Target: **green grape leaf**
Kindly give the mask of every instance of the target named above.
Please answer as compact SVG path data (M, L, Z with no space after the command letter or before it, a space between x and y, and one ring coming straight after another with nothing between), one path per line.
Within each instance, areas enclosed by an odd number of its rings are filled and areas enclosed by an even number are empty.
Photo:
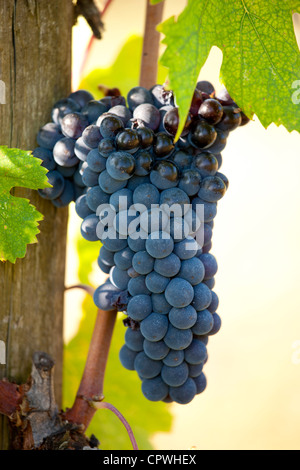
M162 2L163 1L165 0L150 0L150 3L153 5L155 5Z
M199 73L207 58L212 46L217 46L223 52L223 61L221 69L221 79L230 94L247 116L251 118L255 113L265 128L272 123L285 126L289 131L296 130L300 133L300 114L297 107L299 90L300 67L300 55L293 27L292 14L300 11L300 0L274 0L267 2L260 0L239 0L234 2L227 0L189 0L188 4L177 20L174 16L157 27L165 36L163 42L167 47L161 58L161 63L169 69L170 88L174 90L180 116L180 124L176 138L180 135L183 128Z
M47 170L41 166L41 160L32 156L30 152L17 149L11 149L4 146L0 146L0 260L15 263L16 259L25 257L27 244L35 243L37 241L36 236L39 232L38 228L38 223L43 217L27 199L14 196L10 194L11 189L15 187L21 187L36 190L51 186L47 181Z

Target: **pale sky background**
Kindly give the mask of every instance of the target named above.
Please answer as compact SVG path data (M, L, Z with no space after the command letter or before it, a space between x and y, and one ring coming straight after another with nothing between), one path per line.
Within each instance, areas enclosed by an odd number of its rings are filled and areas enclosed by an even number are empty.
M256 118L251 124L233 132L223 153L223 171L230 180L229 190L218 206L218 214L215 220L212 252L217 258L219 267L215 290L221 300L219 310L223 323L221 331L211 339L208 345L209 360L205 368L208 384L206 391L187 406L173 405L174 423L172 432L154 435L152 441L156 449L190 449L193 445L198 449L300 449L300 180L300 135L295 132L289 133L282 127L270 126L266 131ZM97 43L85 67L85 75L95 68L108 66L115 58L126 39L133 34L142 34L144 22L144 0L114 0L105 18L106 30L102 41ZM79 81L79 71L85 46L89 42L90 32L84 21L80 20L74 31L73 88L77 88ZM75 334L81 311L82 293L74 292L66 294L65 337L67 341ZM67 285L79 282L76 278L77 256L72 237L80 223L72 207L69 234ZM212 81L219 88L218 78L222 55L215 47L199 77ZM186 3L182 0L166 0L165 18L180 12ZM102 283L101 275L95 266L94 284ZM295 112L300 113L300 108L295 105Z

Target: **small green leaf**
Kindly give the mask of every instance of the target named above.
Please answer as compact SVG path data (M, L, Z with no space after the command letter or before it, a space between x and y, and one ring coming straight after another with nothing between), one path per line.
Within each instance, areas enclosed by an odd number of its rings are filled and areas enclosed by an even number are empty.
M47 170L41 166L41 160L32 156L30 152L17 149L10 149L5 146L0 146L0 260L15 263L16 258L21 258L25 256L27 244L34 243L37 241L36 236L39 232L38 228L38 223L43 217L27 199L13 196L10 194L10 190L15 187L22 187L36 190L51 186L47 181Z
M150 0L150 3L153 5L155 5L162 2L163 1L165 0Z
M260 0L239 0L234 2L221 0L189 0L188 5L176 21L174 17L161 24L158 29L165 34L164 43L168 46L161 59L162 64L169 68L170 87L174 90L179 109L181 123L177 135L179 136L183 128L199 73L207 58L212 46L218 46L223 53L223 62L221 70L221 77L231 96L249 117L257 115L265 128L272 123L284 125L289 131L295 130L300 131L300 114L297 107L295 84L300 75L300 55L293 28L292 13L300 10L300 0L274 0L267 2Z

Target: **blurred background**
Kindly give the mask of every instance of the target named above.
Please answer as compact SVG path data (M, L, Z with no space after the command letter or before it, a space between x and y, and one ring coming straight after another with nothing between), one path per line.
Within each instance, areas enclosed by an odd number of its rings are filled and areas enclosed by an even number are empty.
M233 132L223 153L223 171L230 180L230 186L225 198L219 203L214 231L212 252L218 260L219 268L216 278L216 291L220 299L219 313L223 323L221 331L210 340L208 347L209 359L205 369L208 385L204 393L196 397L191 404L182 406L148 402L142 395L136 373L123 369L117 356L124 337L123 315L119 314L108 364L104 391L106 400L118 408L129 421L141 449L196 449L200 450L261 449L300 449L300 209L300 136L297 132L288 133L284 128L271 125L266 131L256 117L249 125ZM84 19L80 18L74 29L73 58L73 89L87 88L99 99L101 95L97 88L98 84L117 87L126 95L129 89L138 84L146 1L140 0L113 0L104 16L105 29L102 40L90 42L91 32ZM66 293L65 338L64 406L71 406L80 380L95 319L96 309L91 299L77 289ZM71 205L70 214L66 285L82 283L98 287L105 278L96 263L100 247L99 243L89 243L80 238L80 221ZM131 449L130 442L122 425L109 410L100 410L88 430L97 436L103 449ZM221 87L218 77L223 54L214 47L199 77L213 82L217 89ZM186 0L165 0L164 18L179 14L185 6ZM158 83L163 83L167 72L160 67ZM299 33L299 15L294 25ZM106 2L98 1L100 9ZM295 113L300 111L295 104Z

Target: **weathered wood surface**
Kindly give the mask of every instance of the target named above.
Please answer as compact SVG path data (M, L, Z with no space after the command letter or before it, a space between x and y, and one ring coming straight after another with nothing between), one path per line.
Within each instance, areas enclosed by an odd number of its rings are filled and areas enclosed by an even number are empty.
M5 83L5 104L0 104L0 145L32 150L36 145L35 137L40 126L49 121L51 106L57 100L66 96L70 92L71 72L71 32L73 20L72 0L1 0L0 5L0 79ZM0 341L4 341L6 346L6 364L0 365L0 378L6 377L19 383L24 382L30 374L33 351L46 351L56 360L55 372L56 396L57 403L61 404L62 362L63 344L62 339L67 213L66 209L57 209L49 202L41 199L36 192L18 189L15 194L27 196L44 216L38 237L38 244L29 245L25 259L17 260L16 264L0 263ZM7 448L8 438L6 422L1 417L0 426L0 448Z

